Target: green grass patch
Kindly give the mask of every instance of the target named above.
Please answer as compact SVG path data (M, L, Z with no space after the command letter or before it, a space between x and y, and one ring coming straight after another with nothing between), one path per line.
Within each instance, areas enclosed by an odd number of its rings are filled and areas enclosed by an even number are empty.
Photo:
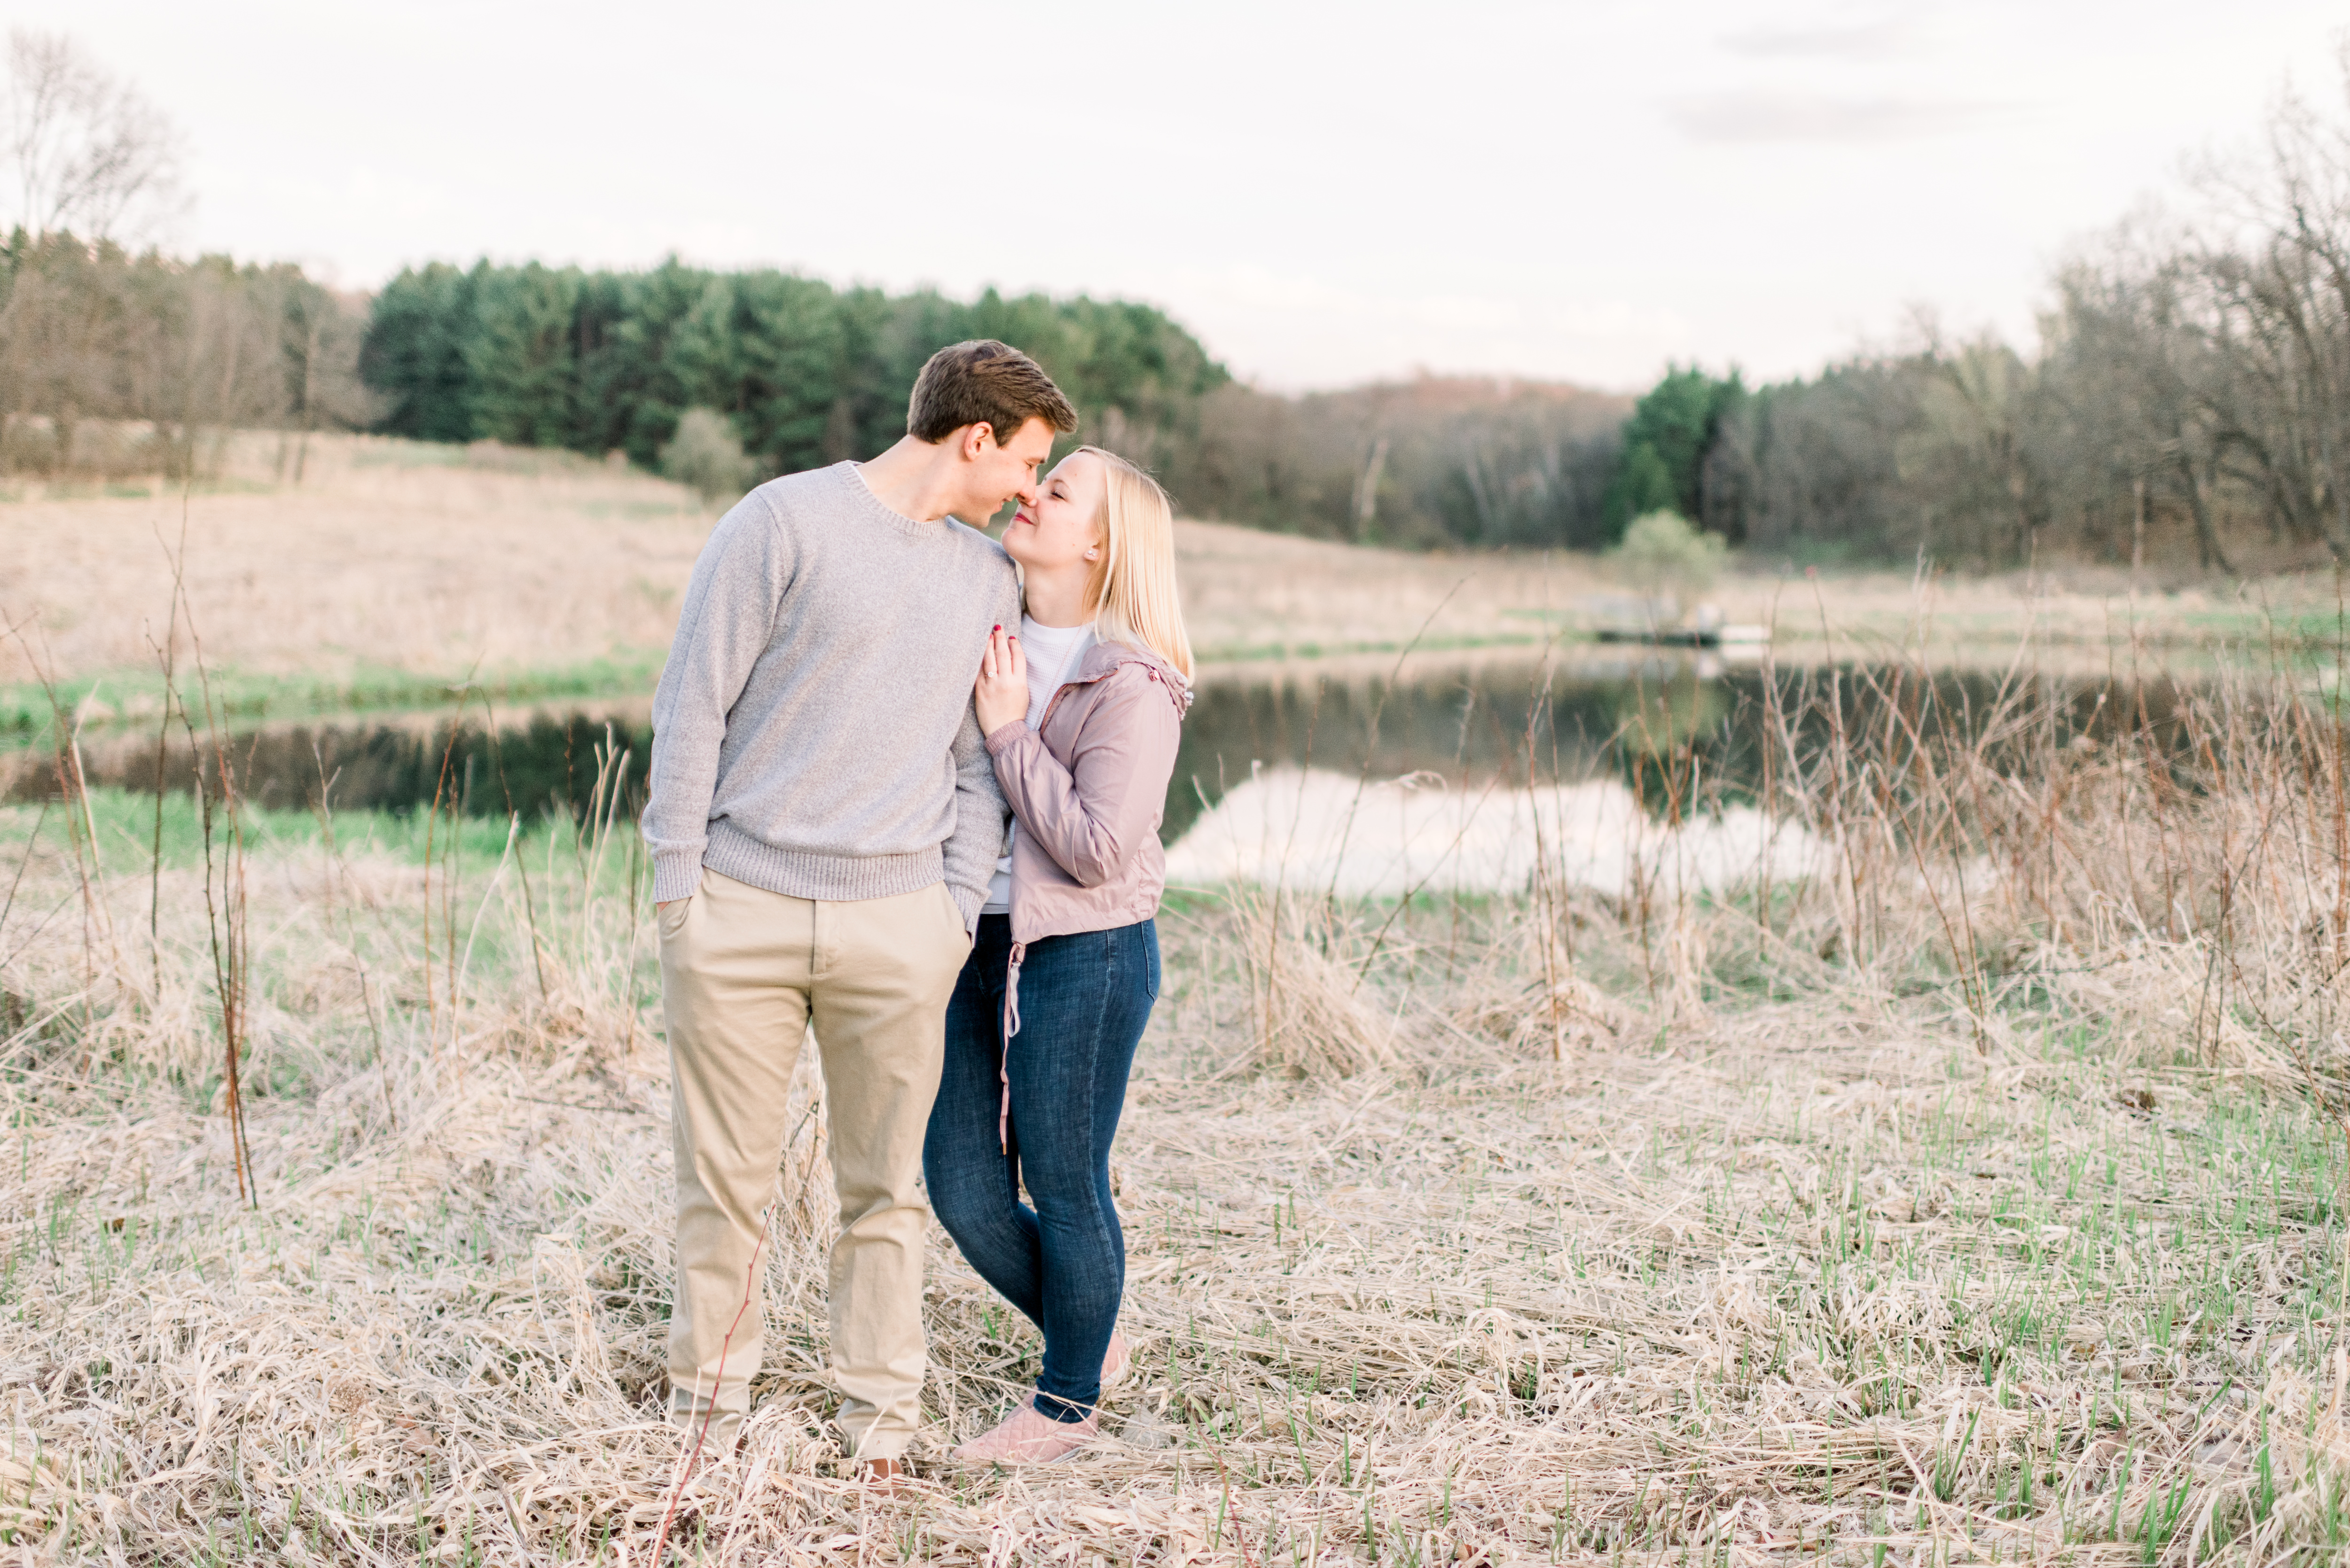
M445 863L455 834L455 854L468 865L494 866L507 847L508 823L493 817L433 818L424 811L337 810L328 824L311 811L247 806L239 812L239 824L249 855L315 849L324 845L330 826L337 851L348 857L383 857L421 866L429 844L435 865ZM158 799L150 794L101 787L89 792L90 816L103 863L111 877L143 871L158 857ZM203 865L204 843L201 805L191 793L161 797L160 862L168 870ZM41 845L54 851L62 845L68 825L62 804L0 805L0 863L13 865L37 832ZM577 836L572 824L558 817L525 821L516 846L541 855L549 836L567 847ZM215 816L215 855L225 839L226 823ZM633 836L633 824L616 823L615 833Z
M2306 649L2350 643L2350 625L2334 607L2284 611L2245 607L2200 611L2185 611L2176 617L2182 625L2199 632L2259 643L2272 641L2283 646Z
M208 683L212 704L222 718L242 728L263 722L363 712L416 711L469 706L477 715L484 702L504 708L567 699L603 700L646 694L657 683L666 655L660 649L626 649L569 665L473 674L439 674L368 666L334 677L247 674L232 670L213 671ZM164 683L157 671L118 671L59 681L55 701L81 715L84 732L159 721L163 711ZM54 714L50 692L37 684L0 685L0 747L47 744ZM200 710L206 685L184 677L180 684L184 701Z

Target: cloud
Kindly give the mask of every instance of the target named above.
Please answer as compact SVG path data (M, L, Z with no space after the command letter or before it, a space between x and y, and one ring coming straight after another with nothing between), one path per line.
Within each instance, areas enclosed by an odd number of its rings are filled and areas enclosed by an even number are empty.
M1719 42L1728 53L1750 57L1803 57L1855 60L1884 59L1912 52L1923 40L1912 16L1890 16L1873 22L1856 25L1807 27L1763 27L1724 36Z
M1869 143L1931 137L1973 129L2004 111L2005 105L1889 99L1854 99L1810 94L1734 90L1668 101L1664 106L1669 119L1688 136L1699 141L1746 143L1776 142Z

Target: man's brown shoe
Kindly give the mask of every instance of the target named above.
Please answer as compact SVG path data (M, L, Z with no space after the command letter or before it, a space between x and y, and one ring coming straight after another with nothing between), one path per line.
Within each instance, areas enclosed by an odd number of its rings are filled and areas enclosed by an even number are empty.
M896 1458L874 1458L861 1460L857 1465L855 1474L859 1485L882 1496L894 1495L910 1485L912 1478L903 1460Z

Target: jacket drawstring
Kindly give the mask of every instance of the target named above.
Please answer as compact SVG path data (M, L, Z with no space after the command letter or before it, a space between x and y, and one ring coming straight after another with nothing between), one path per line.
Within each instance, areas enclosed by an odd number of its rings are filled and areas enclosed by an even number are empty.
M999 1151L1008 1154L1008 1122L1011 1102L1008 1071L1009 1039L1019 1033L1021 1023L1018 1007L1018 984L1026 944L1015 942L1011 949L1006 979L1003 1021L1003 1046L999 1063L1001 1095L999 1116Z

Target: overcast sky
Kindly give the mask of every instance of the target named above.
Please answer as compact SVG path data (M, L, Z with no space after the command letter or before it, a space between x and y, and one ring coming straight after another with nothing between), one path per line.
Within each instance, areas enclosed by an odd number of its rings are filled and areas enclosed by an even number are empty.
M10 25L64 31L144 88L186 131L193 205L177 244L305 262L351 286L374 286L410 263L494 257L640 267L672 251L704 264L779 264L839 281L1142 296L1171 310L1239 374L1286 389L1430 369L1513 373L1633 389L1675 359L1772 377L1810 370L1863 340L1894 340L1910 303L2027 340L2052 262L2176 182L2185 155L2249 145L2286 80L2336 106L2339 4L1972 0L1964 5L1684 0L1680 5L1194 1L1144 6L903 3L333 5L316 0L0 0Z

